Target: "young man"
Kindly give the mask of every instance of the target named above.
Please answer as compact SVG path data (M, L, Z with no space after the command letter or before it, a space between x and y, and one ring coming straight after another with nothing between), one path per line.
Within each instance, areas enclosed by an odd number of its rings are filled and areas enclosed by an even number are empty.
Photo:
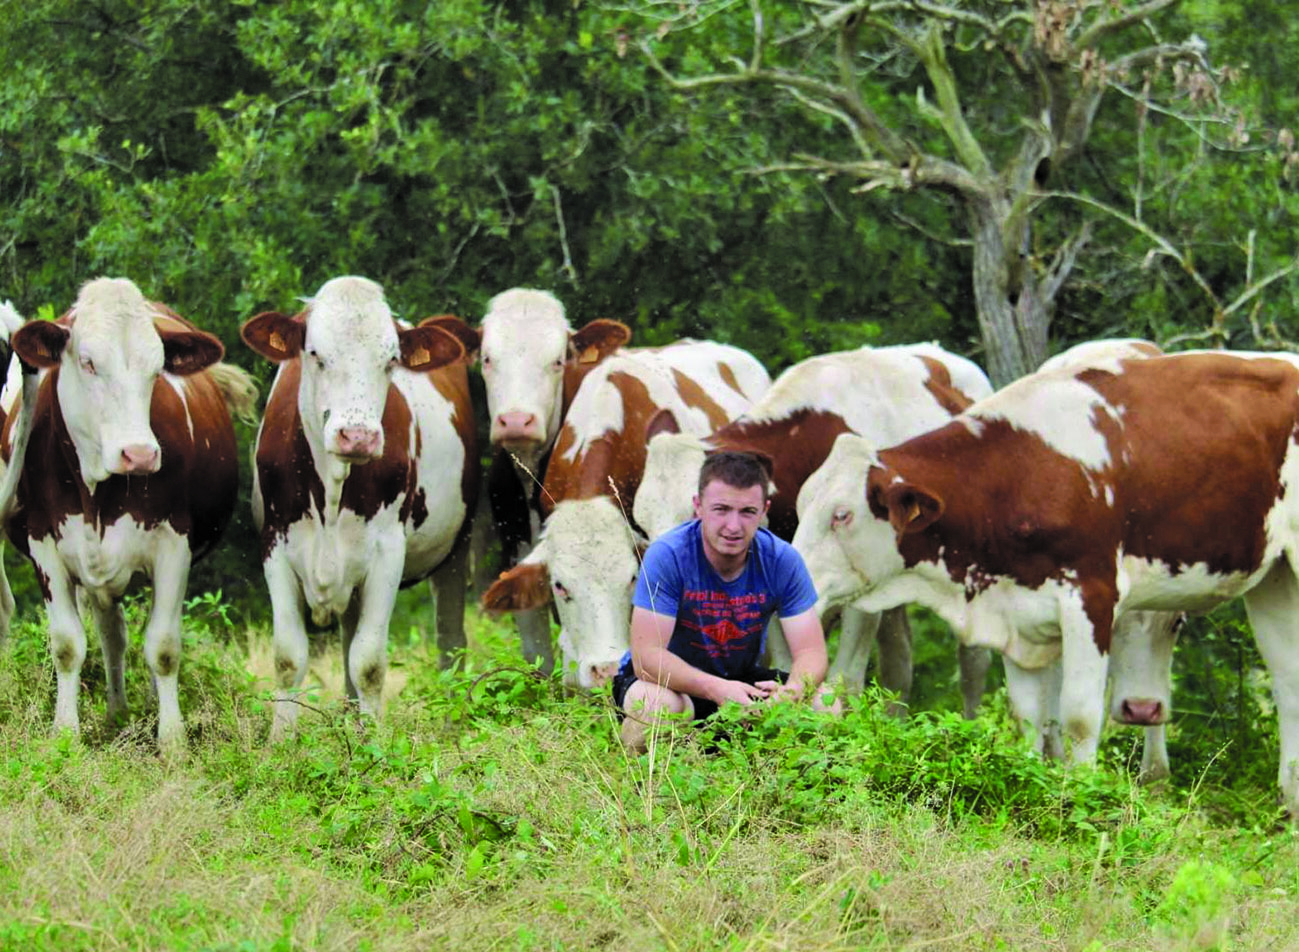
M664 534L650 546L644 557L633 600L631 648L613 682L613 700L626 714L621 734L624 746L637 752L645 749L647 732L663 713L688 713L701 720L727 701L748 705L769 699L809 697L822 685L827 669L827 650L821 624L813 609L817 596L801 557L792 547L759 525L768 508L769 471L754 455L720 451L708 457L701 469L698 494L693 501L696 518ZM793 658L789 673L761 667L767 622L777 612ZM829 709L818 692L812 702L820 709Z

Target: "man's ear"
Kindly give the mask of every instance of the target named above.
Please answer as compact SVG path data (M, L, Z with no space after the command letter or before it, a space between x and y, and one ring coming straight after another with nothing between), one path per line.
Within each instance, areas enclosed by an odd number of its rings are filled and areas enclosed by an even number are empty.
M301 354L305 339L305 324L303 320L276 312L264 312L248 320L241 329L241 337L250 348L260 355L276 363L295 358Z
M889 514L889 519L899 542L904 535L921 532L940 518L945 508L941 499L925 490L905 482L890 484L882 491L882 501Z
M524 562L501 574L483 596L481 602L483 608L490 612L517 611L538 608L551 602L550 583L548 569L544 563Z

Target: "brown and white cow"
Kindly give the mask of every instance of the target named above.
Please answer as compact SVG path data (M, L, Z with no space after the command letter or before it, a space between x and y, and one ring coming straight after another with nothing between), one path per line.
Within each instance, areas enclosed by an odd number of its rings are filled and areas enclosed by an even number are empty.
M597 319L573 331L561 303L549 292L515 287L492 298L481 324L481 367L487 395L491 442L498 448L488 474L488 499L506 563L511 565L537 543L546 509L540 492L549 457L570 404L586 375L629 342L632 332L618 321ZM713 387L715 399L729 416L737 415L766 390L771 379L761 364L744 350L714 343L684 340L664 347L630 351L659 353L686 381L700 380L709 386L718 379L724 385ZM515 611L524 656L549 671L553 664L548 607Z
M674 421L659 418L649 447L645 473L634 503L635 520L652 539L689 518L699 472L707 452L723 449L760 453L772 461L774 491L768 516L770 530L782 538L792 539L800 517L796 504L807 478L822 464L840 433L863 433L882 444L896 442L949 421L953 414L993 392L989 381L977 365L932 343L879 348L867 347L810 358L787 369L749 411L706 437L677 433ZM879 614L865 615L850 608L844 614L838 652L828 675L860 690L871 650L879 632L881 683L905 697L911 682L909 630L902 609L892 610L882 624ZM967 650L962 652L963 685L970 717L979 701L988 653ZM789 659L781 656L783 641L774 626L769 641L776 666L786 667Z
M110 723L125 717L124 664L126 629L120 599L135 575L152 578L154 599L145 631L145 658L154 677L159 705L158 740L164 750L183 748L185 737L178 696L182 609L191 562L213 548L231 515L237 498L237 449L229 410L250 414L256 397L250 378L238 369L219 362L225 351L219 341L143 295L130 280L100 278L84 284L73 307L56 322L29 321L12 335L12 348L25 363L43 371L30 419L19 411L6 413L3 449L11 471L18 473L15 502L4 524L9 540L32 561L46 602L57 687L54 727L79 732L77 694L87 643L77 599L82 597L99 627L106 672Z
M266 312L245 323L242 337L254 351L280 364L257 437L253 507L262 540L263 566L272 601L278 692L271 734L277 740L294 729L298 707L293 698L307 671L308 646L304 609L319 626L335 620L341 625L347 690L364 715L378 716L387 665L388 626L398 588L431 576L437 602L438 644L444 653L464 646L463 617L465 542L475 501L478 461L462 339L473 340L473 330L454 319L436 318L416 328L398 326L378 283L347 275L326 282L298 316Z
M697 433L709 433L730 418L737 396L727 358L735 348L696 343L690 359L700 361L693 376L686 375L665 353L677 346L610 357L589 373L572 401L548 465L542 491L543 506L551 510L538 544L525 560L502 575L483 597L483 606L492 611L538 609L554 601L562 627L560 643L565 659L565 681L587 689L607 683L628 646L632 588L639 570L637 535L630 523L630 508L644 470L648 427L657 414L668 409L685 429Z
M855 463L844 461L842 475L864 493L867 510L857 519L831 518L818 535L796 540L810 563L839 546L847 571L821 573L823 598L862 598L879 608L914 600L934 608L970 643L992 646L1026 669L1061 661L1060 716L1075 761L1092 760L1105 714L1104 691L1116 620L1131 610L1195 611L1243 594L1261 653L1271 672L1281 731L1280 784L1286 809L1299 814L1299 665L1294 648L1299 615L1299 496L1287 491L1299 477L1299 361L1289 356L1214 352L1122 361L1112 367L1029 375L967 410L950 424L885 450L866 449Z

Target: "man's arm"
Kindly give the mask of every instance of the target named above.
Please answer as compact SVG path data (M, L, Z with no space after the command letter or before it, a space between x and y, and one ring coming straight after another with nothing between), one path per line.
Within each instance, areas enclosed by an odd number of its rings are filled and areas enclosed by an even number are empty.
M788 682L783 693L791 693L798 697L808 697L824 681L828 668L827 646L820 620L813 607L797 615L779 619L790 651L792 659Z
M630 637L633 667L636 675L640 680L661 685L676 692L710 700L719 704L729 700L745 705L768 697L771 690L742 682L727 680L700 670L667 649L676 622L674 617L656 613L640 607L634 607L632 616ZM822 643L822 678L824 677L825 659L824 643Z

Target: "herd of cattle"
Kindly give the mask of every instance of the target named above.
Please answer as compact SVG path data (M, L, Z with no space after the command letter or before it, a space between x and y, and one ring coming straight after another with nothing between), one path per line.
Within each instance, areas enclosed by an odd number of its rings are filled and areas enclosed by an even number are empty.
M997 393L974 363L927 343L814 356L776 379L746 351L693 339L655 348L631 348L628 327L603 319L572 330L559 301L546 292L516 288L495 296L477 329L447 315L410 326L395 319L378 284L359 277L329 280L298 314L260 313L242 327L245 344L279 365L257 433L252 502L272 609L277 691L271 737L292 733L308 656L307 620L341 627L348 693L363 713L378 716L387 663L387 628L398 588L430 579L443 657L462 646L469 534L481 478L467 368L480 359L495 455L486 481L494 524L510 567L482 596L485 609L515 613L525 656L551 666L550 613L558 614L565 680L586 690L607 683L628 643L631 594L645 542L688 517L700 463L714 449L758 451L772 461L770 528L800 550L815 580L823 619L841 612L842 633L830 675L858 688L876 642L881 682L905 695L911 676L906 604L929 605L957 632L967 714L978 704L989 647L1003 654L1012 705L1046 754L1091 760L1106 716L1146 726L1145 773L1166 773L1171 654L1181 616L1242 594L1271 679L1280 722L1280 788L1288 812L1299 812L1299 492L1289 492L1299 466L1299 360L1286 355L1209 352L1167 355L1142 340L1098 341L1076 347ZM119 600L135 574L151 577L155 596L143 639L159 702L159 744L170 749L185 743L177 690L181 615L190 563L214 545L237 504L238 474L232 416L253 417L257 393L247 373L223 362L223 344L120 278L90 281L60 320L23 322L9 304L0 308L0 332L14 351L4 392L0 513L6 537L33 563L48 610L50 647L57 678L55 728L78 731L77 692L87 644L81 613L95 619L104 655L109 719L123 719L125 623ZM15 602L0 574L0 635L7 633ZM782 640L772 631L773 663L781 664Z

